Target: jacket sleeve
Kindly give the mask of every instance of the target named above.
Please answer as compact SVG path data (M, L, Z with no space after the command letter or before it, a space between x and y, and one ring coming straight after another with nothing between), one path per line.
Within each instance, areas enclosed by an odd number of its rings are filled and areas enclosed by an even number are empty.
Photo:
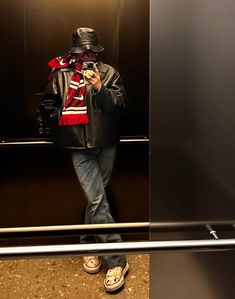
M115 71L113 74L112 78L108 81L107 85L102 83L101 88L99 92L93 94L93 99L98 107L106 113L117 113L121 112L121 110L125 108L127 104L127 98L123 84L119 73Z

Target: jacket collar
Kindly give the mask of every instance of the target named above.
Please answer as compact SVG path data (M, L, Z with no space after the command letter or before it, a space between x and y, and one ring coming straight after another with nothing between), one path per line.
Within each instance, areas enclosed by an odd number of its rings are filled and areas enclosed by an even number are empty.
M97 67L99 71L105 73L107 70L107 66L101 61L100 61L97 63Z

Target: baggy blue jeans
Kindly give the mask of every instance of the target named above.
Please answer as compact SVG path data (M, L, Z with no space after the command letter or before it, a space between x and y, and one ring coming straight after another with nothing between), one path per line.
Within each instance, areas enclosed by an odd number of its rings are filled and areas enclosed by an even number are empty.
M113 223L114 221L110 211L109 205L106 196L105 188L107 185L110 179L115 159L117 146L101 148L96 148L81 150L72 150L72 159L75 171L87 199L87 204L85 214L85 224L94 224ZM118 234L104 234L100 235L84 235L80 237L80 243L107 242L120 242L122 237ZM109 268L120 266L124 266L126 263L126 257L122 255L114 255L112 256L105 256L103 257Z

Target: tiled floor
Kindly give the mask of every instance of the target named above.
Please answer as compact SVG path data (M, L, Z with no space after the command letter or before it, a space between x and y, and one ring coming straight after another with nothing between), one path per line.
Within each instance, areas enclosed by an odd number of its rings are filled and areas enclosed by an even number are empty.
M115 294L108 294L104 291L103 284L103 280L105 276L105 269L101 269L100 273L91 275L84 272L81 268L81 258L65 258L43 259L7 260L0 261L0 299L30 299L34 298L47 299L65 298L68 299L103 299L107 298L124 299L149 299L149 255L130 255L127 257L130 265L130 269L125 281L125 287Z

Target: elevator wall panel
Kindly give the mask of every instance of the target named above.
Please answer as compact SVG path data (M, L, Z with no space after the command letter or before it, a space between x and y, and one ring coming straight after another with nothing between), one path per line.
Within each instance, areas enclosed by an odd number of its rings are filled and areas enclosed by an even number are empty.
M151 31L151 76L150 80L151 88L150 96L151 139L151 222L161 221L228 220L234 219L235 207L235 146L234 131L235 123L234 116L235 112L234 65L235 46L234 35L234 17L235 5L233 1L161 1L151 1ZM152 298L186 298L190 297L194 298L229 299L234 293L234 284L231 264L235 253L226 254L221 252L210 254L172 254L167 258L164 254L160 254L152 256L151 278ZM152 231L152 239L160 237ZM179 234L177 238L185 238L184 234ZM222 274L220 270L222 264L225 269Z
M0 3L2 19L1 24L4 29L0 51L2 59L1 64L2 68L0 84L1 88L2 108L0 112L0 138L37 138L35 127L36 110L40 99L47 83L49 72L47 64L50 59L67 53L70 49L73 29L80 27L92 27L96 29L105 51L101 55L101 59L119 69L126 88L130 104L128 110L123 114L120 126L121 135L148 135L148 74L149 14L149 0L107 0L95 1L91 0L81 1L72 0L66 1L54 0L50 1L42 0L20 0L4 1Z
M101 56L102 60L118 68L123 79L129 100L129 105L120 122L120 135L125 136L148 135L148 81L149 9L149 0L102 0L98 1L90 0L79 1L73 0L66 1L54 0L14 0L8 1L2 0L0 4L1 22L4 32L0 49L2 70L0 83L1 91L0 128L0 143L6 145L8 141L26 141L26 146L17 146L13 147L1 146L0 151L1 172L0 191L1 202L0 223L1 227L12 226L45 225L58 224L82 223L83 212L85 200L73 171L69 154L49 146L41 147L27 145L27 141L41 141L37 134L35 120L38 115L36 111L39 101L46 86L49 72L47 64L51 58L65 54L71 49L72 30L78 27L92 27L96 29L101 43L105 49ZM148 220L148 144L126 144L120 146L111 184L113 212L117 221L135 221ZM141 33L141 43L138 41Z

